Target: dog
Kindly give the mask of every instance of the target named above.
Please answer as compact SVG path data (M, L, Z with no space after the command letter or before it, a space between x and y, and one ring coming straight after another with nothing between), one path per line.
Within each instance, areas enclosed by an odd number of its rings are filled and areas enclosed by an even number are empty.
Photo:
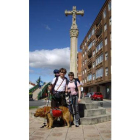
M62 118L64 122L65 123L66 123L69 128L70 126L70 122L73 122L73 117L71 113L70 113L68 108L63 106L59 106L59 109L63 110L62 111L62 115L59 117ZM48 113L46 113L47 122L48 121L49 121L48 125L49 123L49 126L46 126L50 129L51 129L53 125L54 119L55 121L58 117L53 117L50 112Z
M43 117L47 119L47 123L46 127L50 129L52 128L54 120L57 120L58 117L53 117L51 113L50 114L51 107L47 106L48 107L45 107L37 109L35 114L33 115L36 117ZM63 119L66 124L67 122L67 126L70 127L70 122L73 122L73 117L69 111L69 109L67 107L61 106L58 108L62 110L62 115L59 117Z
M35 113L34 116L37 117L42 117L47 119L47 123L46 127L50 126L49 125L49 120L48 120L46 115L49 111L50 113L51 107L47 106L46 106L42 108L38 108Z

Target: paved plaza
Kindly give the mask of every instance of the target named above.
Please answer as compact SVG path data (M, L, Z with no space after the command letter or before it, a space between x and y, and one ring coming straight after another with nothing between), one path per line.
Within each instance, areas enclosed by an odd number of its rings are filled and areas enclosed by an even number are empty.
M101 123L93 125L80 125L79 127L75 127L73 124L69 129L67 126L61 127L55 127L51 129L45 128L39 128L43 125L44 119L42 118L35 118L32 113L34 113L36 109L31 109L29 112L29 140L111 140L111 121ZM111 109L109 108L106 110L109 112L111 112Z

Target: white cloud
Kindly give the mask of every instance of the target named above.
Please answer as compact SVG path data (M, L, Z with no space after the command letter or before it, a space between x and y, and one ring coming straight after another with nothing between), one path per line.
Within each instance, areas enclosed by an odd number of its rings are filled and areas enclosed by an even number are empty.
M29 73L34 73L34 70L29 69Z
M47 24L45 28L48 30L52 30L51 29Z
M52 69L50 70L54 69L58 69L62 67L67 69L68 70L69 70L70 60L70 51L69 47L65 48L58 49L48 50L38 50L31 52L29 52L29 66L33 68L43 68Z

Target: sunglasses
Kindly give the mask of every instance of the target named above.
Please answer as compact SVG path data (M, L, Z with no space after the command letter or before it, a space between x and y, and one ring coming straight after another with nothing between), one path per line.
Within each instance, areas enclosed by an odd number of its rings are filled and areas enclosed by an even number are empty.
M65 72L59 72L65 74L67 73Z

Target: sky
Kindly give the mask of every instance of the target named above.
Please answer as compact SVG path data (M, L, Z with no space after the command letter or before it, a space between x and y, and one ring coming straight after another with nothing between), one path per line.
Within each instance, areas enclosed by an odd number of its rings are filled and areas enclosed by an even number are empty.
M69 73L70 53L70 35L69 31L72 24L72 17L71 15L67 16L65 16L64 12L65 10L69 10L71 11L73 6L76 6L77 11L78 10L84 10L84 16L78 15L76 17L76 22L79 30L78 43L78 52L80 52L80 46L83 40L99 12L105 1L106 0L29 0L29 81L35 83L39 76L41 76L42 81L47 82L51 82L54 77L53 71L54 69L58 69L62 67L66 68Z

